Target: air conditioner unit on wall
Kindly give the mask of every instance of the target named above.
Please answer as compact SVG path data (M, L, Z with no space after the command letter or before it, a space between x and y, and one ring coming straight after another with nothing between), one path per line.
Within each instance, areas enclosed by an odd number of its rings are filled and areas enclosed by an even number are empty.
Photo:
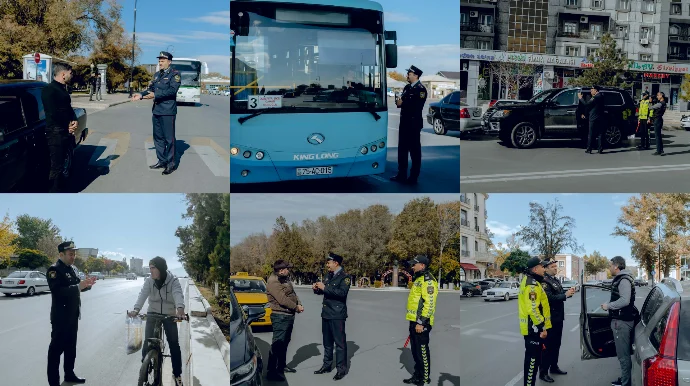
M478 11L470 11L470 17L478 17L479 15L478 16Z
M645 38L641 38L643 39L640 39L640 44L644 45L648 45L649 43L649 39Z
M588 17L586 16L581 16L580 19L580 23L588 23Z

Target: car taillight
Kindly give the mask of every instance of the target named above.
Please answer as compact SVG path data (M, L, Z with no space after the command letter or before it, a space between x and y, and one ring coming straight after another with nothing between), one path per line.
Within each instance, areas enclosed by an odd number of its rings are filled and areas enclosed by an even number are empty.
M643 377L645 386L678 386L677 380L678 372L676 361L676 355L679 320L679 303L675 302L671 308L666 326L659 348L659 352L654 356L648 359L643 362Z
M24 281L26 280L21 280L17 283L20 285L27 283Z
M476 287L477 289L481 289L481 288L478 284Z
M489 103L489 107L492 107L495 103L496 105L497 100L491 100L490 105Z
M470 116L469 112L467 108L462 108L460 111L460 118L470 118Z

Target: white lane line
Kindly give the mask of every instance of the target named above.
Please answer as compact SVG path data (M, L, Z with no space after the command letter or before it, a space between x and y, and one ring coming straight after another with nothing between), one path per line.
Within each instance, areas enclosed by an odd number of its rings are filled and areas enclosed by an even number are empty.
M89 165L97 167L110 167L111 157L114 153L118 140L113 138L101 138L96 148L105 147L105 150L100 154L94 152L89 162Z
M463 335L473 335L476 333L484 331L481 329L475 328L473 329L467 329L462 332ZM466 325L465 327L467 327Z
M452 325L449 327L454 328L460 329L462 327L459 325Z
M148 166L150 166L155 165L158 161L156 154L155 146L153 142L149 141L145 141L144 147L146 156L145 158L147 163L147 169L160 173L160 170L149 169Z
M229 178L230 176L229 164L226 161L221 155L210 146L202 145L192 145L192 147L195 151L201 158L206 165L216 177L222 177Z
M587 297L586 300L593 298L595 296L589 296L591 297Z
M483 324L487 322L499 319L504 317L511 316L517 314L517 312L513 312L511 313L499 316L482 321L474 323L468 325L464 325L464 328L466 328L477 325Z
M3 334L9 332L26 327L33 324L38 323L38 320L34 320L36 321L25 323L23 324L6 330L0 331L0 334Z
M522 373L523 372L519 373L504 386L513 386L523 378L523 374Z
M525 339L523 338L514 338L502 336L495 336L488 334L484 336L481 337L485 339L495 340L503 342L515 343Z
M579 326L579 322L575 327L570 330L570 332L573 332L579 329L580 325Z
M566 316L578 316L581 314L577 313L570 313L566 314Z
M486 175L466 176L461 176L461 183L466 184L495 182L504 182L526 180L551 179L573 177L595 176L619 174L627 174L664 171L681 171L690 170L690 164L680 164L678 165L645 166L621 168L589 169L577 170L552 171L525 173L501 174Z

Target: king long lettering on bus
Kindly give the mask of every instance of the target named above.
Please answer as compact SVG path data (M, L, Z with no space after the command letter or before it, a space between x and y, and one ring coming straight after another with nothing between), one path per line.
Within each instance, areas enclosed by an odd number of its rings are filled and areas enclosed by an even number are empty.
M329 153L306 154L297 154L293 155L293 160L295 161L314 160L335 159L339 158L339 153L335 152L334 152Z

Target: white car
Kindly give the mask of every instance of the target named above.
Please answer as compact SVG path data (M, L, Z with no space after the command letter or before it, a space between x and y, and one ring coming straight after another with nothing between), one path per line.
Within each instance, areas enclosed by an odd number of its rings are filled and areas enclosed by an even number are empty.
M681 127L685 129L686 131L690 131L690 115L683 115L681 119Z
M89 276L96 277L97 280L103 280L105 279L104 275L100 272L93 272L89 274Z
M15 271L8 276L0 280L0 292L5 294L5 296L10 296L15 293L20 294L27 294L32 297L35 293L49 291L49 288L47 278L44 273L37 271Z
M490 289L483 291L482 296L485 301L500 299L507 301L513 298L517 298L519 290L519 282L501 282L494 287Z
M574 287L576 292L578 292L580 288L580 287L577 281L571 280L564 280L562 283L563 290L567 291L571 288Z

